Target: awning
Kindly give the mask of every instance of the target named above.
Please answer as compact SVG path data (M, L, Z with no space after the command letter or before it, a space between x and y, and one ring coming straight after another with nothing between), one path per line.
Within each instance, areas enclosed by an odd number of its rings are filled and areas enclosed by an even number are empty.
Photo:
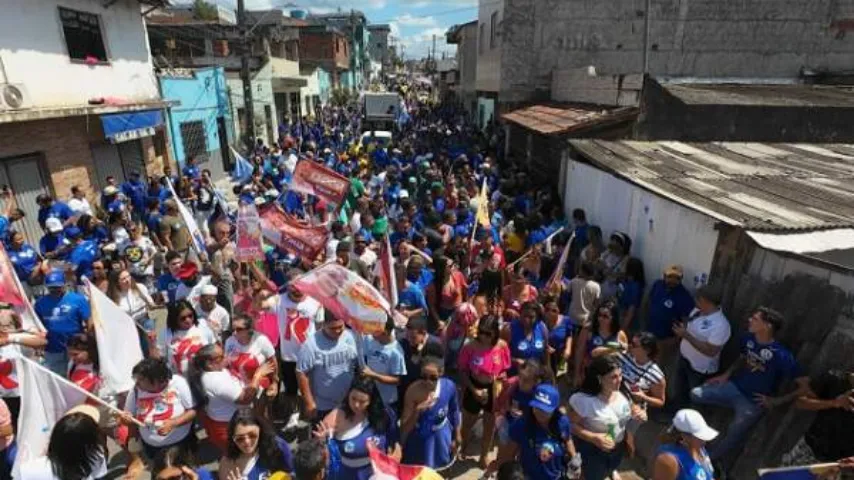
M848 228L837 228L839 229L822 230L800 233L771 233L751 231L746 232L758 245L766 249L770 250L800 254L825 252L835 250L843 250L854 249L854 229Z
M105 137L113 143L119 143L155 135L155 127L163 124L162 110L148 110L144 111L103 115L101 117Z

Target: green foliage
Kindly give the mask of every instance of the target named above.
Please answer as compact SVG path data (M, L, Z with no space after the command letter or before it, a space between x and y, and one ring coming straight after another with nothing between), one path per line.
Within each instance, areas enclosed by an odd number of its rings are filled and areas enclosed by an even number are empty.
M215 5L204 0L195 0L193 4L193 13L195 18L201 20L217 20L219 17L217 8Z

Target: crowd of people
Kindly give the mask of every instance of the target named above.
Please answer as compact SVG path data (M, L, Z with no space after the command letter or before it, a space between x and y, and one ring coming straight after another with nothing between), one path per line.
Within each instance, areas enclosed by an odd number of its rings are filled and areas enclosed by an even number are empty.
M455 108L409 103L409 122L396 126L391 144L361 138L358 110L325 108L319 116L284 125L275 146L259 141L248 155L254 170L233 192L241 204L278 208L312 225L328 226L327 248L313 259L269 242L257 262L236 262L235 217L210 174L190 158L177 175L169 167L147 179L135 171L120 185L111 177L97 198L74 186L67 201L40 195L36 212L18 210L5 189L0 239L47 332L27 331L11 308L0 308L0 448L0 478L7 478L13 467L21 399L11 363L16 356L42 357L45 367L123 410L120 416L86 405L71 410L54 426L45 456L20 465L21 479L93 480L106 474L108 436L130 456L127 479L148 468L155 479L359 479L373 477L369 446L408 463L448 473L456 461L473 457L486 476L512 479L617 479L620 462L636 453L636 433L654 415L667 415L671 425L652 463L649 477L659 480L720 478L726 458L737 451L766 410L797 399L797 407L820 412L816 422L783 461L793 464L838 460L854 455L853 432L852 376L834 372L812 381L803 374L790 350L775 338L786 322L780 313L759 305L747 322L738 360L724 369L720 363L721 350L732 338L732 324L721 309L721 290L705 284L692 293L684 284L682 267L673 264L647 286L643 261L633 255L631 237L588 224L586 211L576 208L568 218L557 192L533 183L523 167L503 159L501 131L474 129ZM291 282L324 262L335 262L373 283L386 237L393 253L399 299L382 332L365 337ZM84 280L107 295L138 326L138 340L145 357L133 370L134 387L124 392L105 391L100 380L100 362ZM297 162L318 162L350 179L350 191L341 206L288 189ZM727 408L735 414L720 436L697 410L702 404ZM220 456L218 472L212 473L194 463L201 436ZM206 241L205 251L197 251L177 202L190 207ZM17 224L32 214L45 234L30 244ZM281 434L307 425L310 433L289 444ZM278 336L257 328L260 320L275 317ZM157 309L165 309L166 324L159 331L154 320ZM485 200L488 226L477 220ZM478 448L474 434L477 421L483 425ZM667 371L665 363L678 357L678 369Z

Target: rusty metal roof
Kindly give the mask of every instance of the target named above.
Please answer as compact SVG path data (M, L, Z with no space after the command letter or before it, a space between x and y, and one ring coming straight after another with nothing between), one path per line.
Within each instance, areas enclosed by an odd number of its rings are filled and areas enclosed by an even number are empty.
M726 105L784 107L814 107L847 108L854 107L854 90L850 87L819 85L787 84L684 84L662 83L663 88L686 104L693 105Z
M544 105L535 105L510 112L501 116L504 120L515 123L521 126L545 135L562 134L584 129L590 127L619 122L630 119L637 115L637 109L633 107L628 107L609 109L605 108L561 107L556 107Z
M582 156L601 169L611 172L655 193L732 225L755 231L809 231L836 228L854 227L854 144L804 144L716 142L703 143L583 140L572 140L571 144Z

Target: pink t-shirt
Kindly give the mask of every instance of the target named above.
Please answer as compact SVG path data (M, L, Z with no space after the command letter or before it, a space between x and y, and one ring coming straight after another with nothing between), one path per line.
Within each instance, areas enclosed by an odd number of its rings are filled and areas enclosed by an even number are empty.
M510 350L505 342L501 341L496 345L487 349L480 348L473 342L468 343L462 349L458 361L458 367L461 372L470 373L478 376L491 377L496 378L502 373L509 369L511 363Z

